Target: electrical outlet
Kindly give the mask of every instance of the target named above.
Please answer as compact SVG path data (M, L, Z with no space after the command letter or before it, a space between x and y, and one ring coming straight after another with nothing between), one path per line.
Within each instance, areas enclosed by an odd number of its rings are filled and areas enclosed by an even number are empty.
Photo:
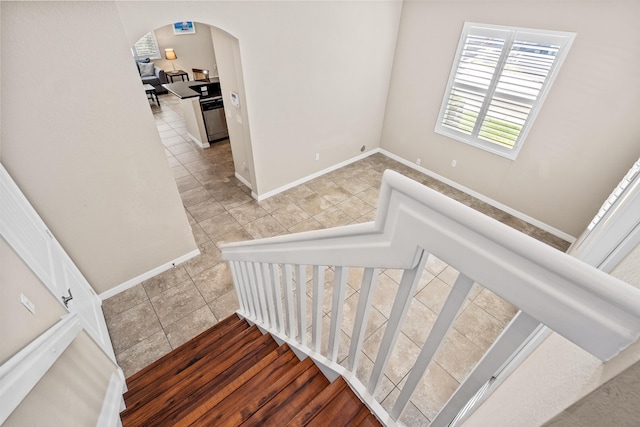
M315 158L315 160L319 160L320 156L319 153L316 153Z
M456 167L457 163L457 162L456 160L452 160L451 162L451 166L454 167Z
M417 158L416 163L418 165L422 164L421 163L421 159L419 158Z

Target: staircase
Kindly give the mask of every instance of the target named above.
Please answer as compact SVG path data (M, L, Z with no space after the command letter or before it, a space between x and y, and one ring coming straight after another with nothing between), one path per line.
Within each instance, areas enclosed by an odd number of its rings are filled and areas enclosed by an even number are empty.
M256 326L251 326L234 314L127 379L129 390L124 396L127 409L121 413L122 425L127 426L209 426L262 426L266 425L281 426L381 426L378 420L360 400L341 377L331 384L308 357L301 362L286 344L279 346L268 333L263 335Z

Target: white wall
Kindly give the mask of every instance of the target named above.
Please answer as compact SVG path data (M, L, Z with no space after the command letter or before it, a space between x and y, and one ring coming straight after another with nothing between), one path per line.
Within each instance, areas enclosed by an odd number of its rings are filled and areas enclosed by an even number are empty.
M114 4L109 2L2 2L1 52L2 56L1 84L3 111L1 126L2 150L0 159L28 199L96 291L100 293L197 249L137 71Z
M112 362L108 359L91 338L83 331L76 338L3 424L4 427L47 426L96 426L111 375L116 369Z
M401 8L401 2L279 2L273 1L249 2L117 2L126 35L131 43L150 30L179 20L191 20L216 26L239 40L257 185L256 193L262 194L358 155L363 144L369 150L379 146L380 136ZM321 158L315 161L316 152Z
M220 60L219 73L225 113L234 164L236 172L236 176L240 176L246 183L250 184L250 188L257 194L258 185L255 177L255 167L249 127L249 123L243 76L243 71L238 40L226 32L215 27L210 27L210 33L216 47L218 56ZM238 94L239 106L234 106L231 101L230 92Z
M59 321L61 317L67 313L29 268L18 256L8 244L0 236L0 335L2 342L0 346L0 364L4 362ZM35 314L28 311L21 303L21 295L26 296L33 304L35 308Z
M192 68L206 69L210 71L210 76L217 76L216 59L211 35L208 24L194 23L195 30L195 34L184 34L176 35L174 34L172 25L166 25L154 30L162 58L163 59L151 61L166 71L176 70L180 69L186 71L191 79L193 80ZM164 50L168 48L173 48L177 58L175 61L166 60Z
M631 1L547 2L525 0L521 1L408 1L404 3L381 143L381 147L412 162L421 157L422 166L477 192L573 236L579 235L607 196L640 154L640 81L636 78L640 65L640 55L634 54L640 44L640 30L636 22L640 13L640 3ZM434 133L436 121L464 21L576 32L577 36L569 54L517 159L512 161ZM452 159L457 159L457 168L450 167Z
M52 424L54 419L56 425L95 425L106 390L110 375L115 371L116 367L88 335L82 332L2 426L19 426ZM32 341L54 325L67 313L62 306L4 240L0 237L0 340L0 364L5 362ZM31 313L19 301L22 293L34 304L35 312Z

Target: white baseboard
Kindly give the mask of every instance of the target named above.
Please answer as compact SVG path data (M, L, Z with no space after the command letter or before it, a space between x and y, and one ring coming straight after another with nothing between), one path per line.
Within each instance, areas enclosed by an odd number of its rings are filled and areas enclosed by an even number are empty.
M479 193L423 167L417 165L393 153L381 148L376 148L367 152L302 178L263 194L258 195L252 192L254 199L261 201L294 187L340 168L377 153L380 153L422 173L447 184L511 215L552 234L570 243L574 242L577 238L501 203Z
M327 168L302 178L263 194L258 194L252 193L252 195L256 200L261 201L304 183L350 164L374 154L379 152L380 148L376 148L360 155L331 166Z
M187 131L187 135L198 147L202 148L206 148L210 147L209 141L205 144L202 142L197 138L188 132Z
M123 398L123 388L127 386L124 377L121 373L121 369L118 369L116 372L112 373L109 383L102 405L101 411L96 425L99 427L112 427L120 425L120 417L121 407L124 401Z
M449 185L490 205L514 216L556 236L570 243L574 242L576 238L564 232L501 203L479 193L423 167L417 165L403 158L384 149L379 148L378 152L403 164Z
M246 186L250 189L253 190L251 183L248 181L241 175L236 171L234 176ZM252 195L254 194L252 190Z
M161 265L149 271L135 277L98 295L103 301L115 295L125 291L140 283L172 268L200 254L200 249L196 249L171 261Z

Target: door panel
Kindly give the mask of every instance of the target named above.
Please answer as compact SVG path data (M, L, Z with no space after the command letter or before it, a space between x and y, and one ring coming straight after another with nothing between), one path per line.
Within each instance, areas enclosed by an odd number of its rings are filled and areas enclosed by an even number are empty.
M61 305L70 313L78 313L85 329L115 364L115 355L111 344L101 306L101 301L89 284L38 215L12 179L4 167L0 164L0 234L33 271ZM66 306L63 302L63 297L69 296L69 289L73 297Z

